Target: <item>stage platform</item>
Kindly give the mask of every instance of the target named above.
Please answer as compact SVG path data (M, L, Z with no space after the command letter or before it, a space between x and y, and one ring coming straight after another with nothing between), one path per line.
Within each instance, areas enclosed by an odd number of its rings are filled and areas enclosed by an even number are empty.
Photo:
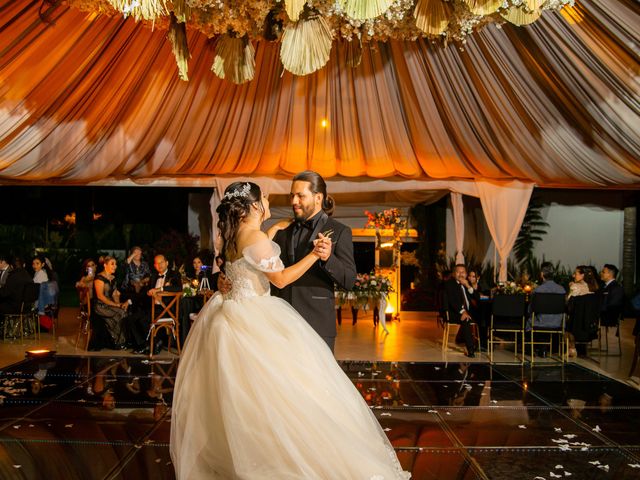
M518 364L411 362L342 361L338 362L372 408L392 442L405 469L412 471L414 479L461 479L640 478L640 390L577 365L543 364L532 368ZM153 362L141 357L90 356L64 355L27 359L4 368L0 374L1 427L0 436L0 479L174 479L169 450L172 393L178 358L160 358Z

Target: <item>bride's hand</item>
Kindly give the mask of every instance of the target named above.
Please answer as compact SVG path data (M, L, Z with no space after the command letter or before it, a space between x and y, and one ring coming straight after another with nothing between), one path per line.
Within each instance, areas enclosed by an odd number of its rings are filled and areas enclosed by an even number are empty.
M288 219L284 219L277 222L268 229L266 233L271 241L277 232L286 229L293 221L292 217Z
M318 234L318 239L314 240L314 248L313 252L320 260L325 261L329 258L331 254L332 242L329 236L326 236L321 233Z

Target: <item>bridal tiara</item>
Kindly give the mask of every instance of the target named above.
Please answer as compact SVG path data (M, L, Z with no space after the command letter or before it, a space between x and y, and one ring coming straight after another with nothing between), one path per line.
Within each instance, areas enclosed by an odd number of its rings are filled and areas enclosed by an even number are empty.
M251 187L249 183L245 183L243 187L239 189L232 192L226 192L224 195L223 199L229 199L237 197L242 197L244 198L249 197Z

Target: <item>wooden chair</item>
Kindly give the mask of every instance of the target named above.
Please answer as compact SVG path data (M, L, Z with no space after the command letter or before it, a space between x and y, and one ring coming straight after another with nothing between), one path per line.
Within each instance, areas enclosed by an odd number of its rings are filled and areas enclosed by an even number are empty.
M31 327L34 335L38 340L40 336L39 322L37 317L37 313L34 309L34 304L38 298L40 285L30 282L24 285L21 304L19 313L4 315L3 336L3 340L6 339L8 331L16 339L19 333L21 343L24 343L25 327Z
M153 358L154 340L158 330L163 329L167 332L168 340L167 348L170 352L171 342L171 333L176 341L178 356L181 352L179 330L179 315L180 299L182 296L182 292L172 292L162 291L151 297L152 306L151 311L151 324L149 333L150 349L149 356ZM160 304L156 304L156 299L160 299Z
M531 363L534 364L534 349L535 345L545 345L549 347L550 354L553 354L553 339L554 335L559 335L558 346L558 352L562 363L565 363L565 341L566 305L565 294L547 293L534 293L531 298L531 326L530 335L531 359ZM553 314L562 316L560 327L552 327L536 326L536 314ZM535 341L535 335L549 335L549 341Z
M489 354L490 362L493 362L494 343L514 343L515 359L518 356L519 334L523 345L525 340L525 295L496 295L493 300L490 328L489 349ZM494 338L494 333L509 333L514 335L514 341L507 341L503 339L497 342ZM521 358L521 363L524 363L524 347Z
M80 300L79 325L75 344L75 348L78 348L78 344L82 335L86 336L86 339L84 343L84 349L88 350L92 330L91 329L91 315L92 311L91 298L88 289L84 289L80 294L81 298Z

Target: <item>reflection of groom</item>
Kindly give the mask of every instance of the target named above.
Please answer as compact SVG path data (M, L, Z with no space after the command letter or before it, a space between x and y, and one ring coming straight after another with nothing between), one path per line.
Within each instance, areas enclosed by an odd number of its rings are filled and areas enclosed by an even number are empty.
M314 249L313 240L320 238L326 248L322 251L320 260L296 281L282 289L272 288L272 294L288 301L325 341L333 351L336 335L334 284L349 290L354 286L356 276L351 229L329 217L334 207L333 199L327 196L325 180L318 174L310 170L297 174L293 179L290 198L295 221L286 228L277 232L272 240L281 247L281 258L286 268L295 263Z

